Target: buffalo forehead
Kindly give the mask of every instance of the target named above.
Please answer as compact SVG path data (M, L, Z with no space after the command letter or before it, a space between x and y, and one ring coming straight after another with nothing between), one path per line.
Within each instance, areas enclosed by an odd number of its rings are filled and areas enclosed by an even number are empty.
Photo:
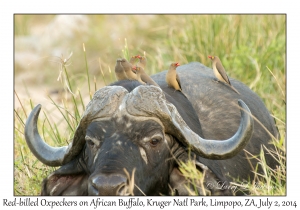
M108 86L102 88L95 92L95 93L92 99L87 106L85 111L83 115L83 118L93 119L98 118L108 117L113 115L116 111L120 105L123 99L128 92L126 89L120 86Z
M128 113L134 116L155 116L159 118L159 119L168 117L169 115L169 110L166 104L166 100L164 95L161 89L157 87L153 86L140 86L136 88L128 95L128 97L126 101L126 108Z
M190 130L178 112L175 106L167 101L164 94L161 89L155 86L147 86L143 85L145 86L140 86L136 88L131 92L128 95L126 99L126 108L128 113L133 116L137 116L152 117L160 122L163 126L166 132L171 134L179 138L183 138L181 131L186 129Z
M107 119L100 119L89 124L87 131L87 135L93 137L102 139L109 138L116 133L120 134L124 133L123 134L128 137L140 139L145 135L150 135L153 133L159 131L164 132L164 129L161 123L157 119L153 118L137 117L127 116L123 116L120 118L114 117Z
M87 130L86 135L97 139L103 139L105 138L107 134L115 132L114 127L115 127L112 121L110 120L103 120L99 121L95 121L89 124L89 125L87 128Z
M140 86L136 88L130 93L124 88L120 86L108 86L98 90L94 95L92 99L87 106L85 111L83 115L83 119L87 119L93 121L102 118L117 116L121 117L121 116L129 114L133 116L158 117L156 118L162 119L169 118L170 114L169 111L169 107L167 106L165 97L161 89L157 87L153 86Z
M164 94L160 88L151 85L147 86L144 85L136 87L130 94L127 90L120 86L109 86L102 88L95 93L93 98L87 107L83 117L84 121L88 123L94 121L98 121L102 119L113 119L117 123L115 127L127 129L133 126L132 122L137 121L141 122L150 118L153 119L164 128L167 129L166 132L170 132L176 128L172 123L172 118L176 117L176 121L181 125L184 125L185 123L178 114L176 108L171 104L167 102ZM127 120L124 116L127 116Z

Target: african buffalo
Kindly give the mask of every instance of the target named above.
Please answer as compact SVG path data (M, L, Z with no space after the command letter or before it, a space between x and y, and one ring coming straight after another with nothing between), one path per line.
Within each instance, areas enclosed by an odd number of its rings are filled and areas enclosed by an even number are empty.
M224 195L230 195L236 193L229 188L220 189L216 186L221 182L229 185L233 179L246 180L252 180L254 176L252 171L257 163L255 158L248 159L245 150L254 155L258 155L263 145L272 150L271 135L278 139L279 134L273 119L259 97L245 85L237 80L231 79L233 86L239 91L240 95L233 91L227 86L214 80L212 70L197 62L193 62L176 68L181 80L182 92L176 91L167 86L165 80L166 70L151 77L159 84L160 88L152 85L141 85L138 81L123 80L102 88L97 91L88 105L74 135L72 143L67 146L58 148L49 146L41 138L37 129L37 121L41 106L36 106L28 117L25 128L25 136L28 146L36 157L45 164L51 166L62 166L42 182L42 195L126 195L131 183L133 195L166 195L170 194L185 195L195 188L186 188L187 181L178 169L180 161L184 162L196 156L194 160L197 169L205 174L205 193L198 188L199 194ZM266 161L271 168L275 168L276 161L270 155L266 154ZM127 175L135 175L133 180Z

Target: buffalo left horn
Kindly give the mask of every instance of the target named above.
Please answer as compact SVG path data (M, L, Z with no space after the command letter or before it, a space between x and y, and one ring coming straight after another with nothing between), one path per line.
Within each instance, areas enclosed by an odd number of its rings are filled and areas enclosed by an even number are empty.
M92 99L87 106L85 111L76 129L72 142L68 146L58 147L53 147L47 144L40 136L38 132L37 126L37 122L39 114L41 109L41 105L38 105L33 109L28 118L25 125L25 138L28 145L33 154L43 163L49 166L60 166L65 164L69 162L81 152L84 147L85 143L85 137L86 129L90 122L94 119L111 116L118 108L120 103L128 92L125 88L118 86L106 86L96 91Z

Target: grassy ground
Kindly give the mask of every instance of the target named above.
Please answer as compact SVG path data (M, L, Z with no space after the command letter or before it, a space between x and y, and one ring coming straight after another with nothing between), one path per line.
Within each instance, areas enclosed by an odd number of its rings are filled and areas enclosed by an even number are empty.
M50 26L59 18L54 15L41 16L31 15L17 15L15 19L15 139L15 162L15 195L39 195L41 180L56 169L40 164L29 150L24 139L24 124L32 107L41 102L41 98L46 99L47 106L42 111L38 125L42 136L49 144L57 146L65 145L71 141L73 132L88 101L95 90L114 81L116 76L110 71L114 69L115 59L119 57L146 53L149 64L147 68L148 74L153 74L168 68L169 64L174 61L184 64L194 61L200 62L207 66L212 66L206 55L218 55L227 71L228 75L241 81L247 85L261 97L267 107L275 118L281 135L280 141L276 143L278 150L274 156L279 162L279 170L273 171L264 165L263 156L259 157L265 169L265 174L257 174L257 179L255 183L249 183L248 187L253 195L285 195L285 175L286 97L285 93L286 83L286 20L284 15L131 15L91 15L85 16L81 19L82 23L74 29L66 24L60 28L55 26L55 33ZM256 188L255 184L270 186L262 189ZM63 77L57 82L60 70ZM191 171L190 167L183 167L182 170ZM30 52L30 56L24 57L24 52ZM65 61L72 51L72 57ZM50 92L63 92L54 95ZM35 40L32 45L29 40ZM25 65L21 62L26 60Z

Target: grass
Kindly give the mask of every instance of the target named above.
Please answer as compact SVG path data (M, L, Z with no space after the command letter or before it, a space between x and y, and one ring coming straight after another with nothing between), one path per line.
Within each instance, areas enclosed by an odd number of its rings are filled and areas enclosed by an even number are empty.
M74 132L87 103L96 89L115 81L115 76L111 71L114 67L116 58L146 53L148 64L146 71L150 75L167 69L170 63L175 61L181 64L197 61L211 67L210 59L206 55L219 55L229 76L243 82L261 97L271 114L275 117L281 137L280 141L276 143L277 152L273 155L278 161L279 168L273 172L265 163L263 151L258 158L264 169L264 174L256 174L255 182L246 186L253 195L285 195L285 169L286 103L286 26L286 17L282 15L112 15L87 15L88 23L82 31L76 29L68 39L48 39L52 46L47 48L41 43L37 59L32 61L30 65L23 65L15 62L15 76L17 81L20 75L29 74L33 77L25 77L21 83L15 83L15 112L14 152L15 156L15 180L14 184L15 195L39 195L41 180L56 169L41 164L30 152L24 138L24 124L31 109L40 102L31 95L31 90L44 86L59 88L65 88L59 101L48 95L48 102L53 104L52 108L42 109L38 127L42 136L50 145L61 146L71 141ZM36 26L45 26L55 19L54 15L41 16L37 15L15 15L15 38L17 43L20 37L27 37L38 31ZM16 43L15 49L16 53L23 50L27 51L26 47ZM182 171L192 172L192 166L182 166ZM262 189L255 187L254 183L270 186ZM27 89L26 97L19 96L22 89ZM60 70L62 74L61 83L56 83ZM51 53L52 49L60 49L60 54ZM73 53L69 60L61 54L69 55ZM38 35L41 41L43 36L48 36L44 33Z

